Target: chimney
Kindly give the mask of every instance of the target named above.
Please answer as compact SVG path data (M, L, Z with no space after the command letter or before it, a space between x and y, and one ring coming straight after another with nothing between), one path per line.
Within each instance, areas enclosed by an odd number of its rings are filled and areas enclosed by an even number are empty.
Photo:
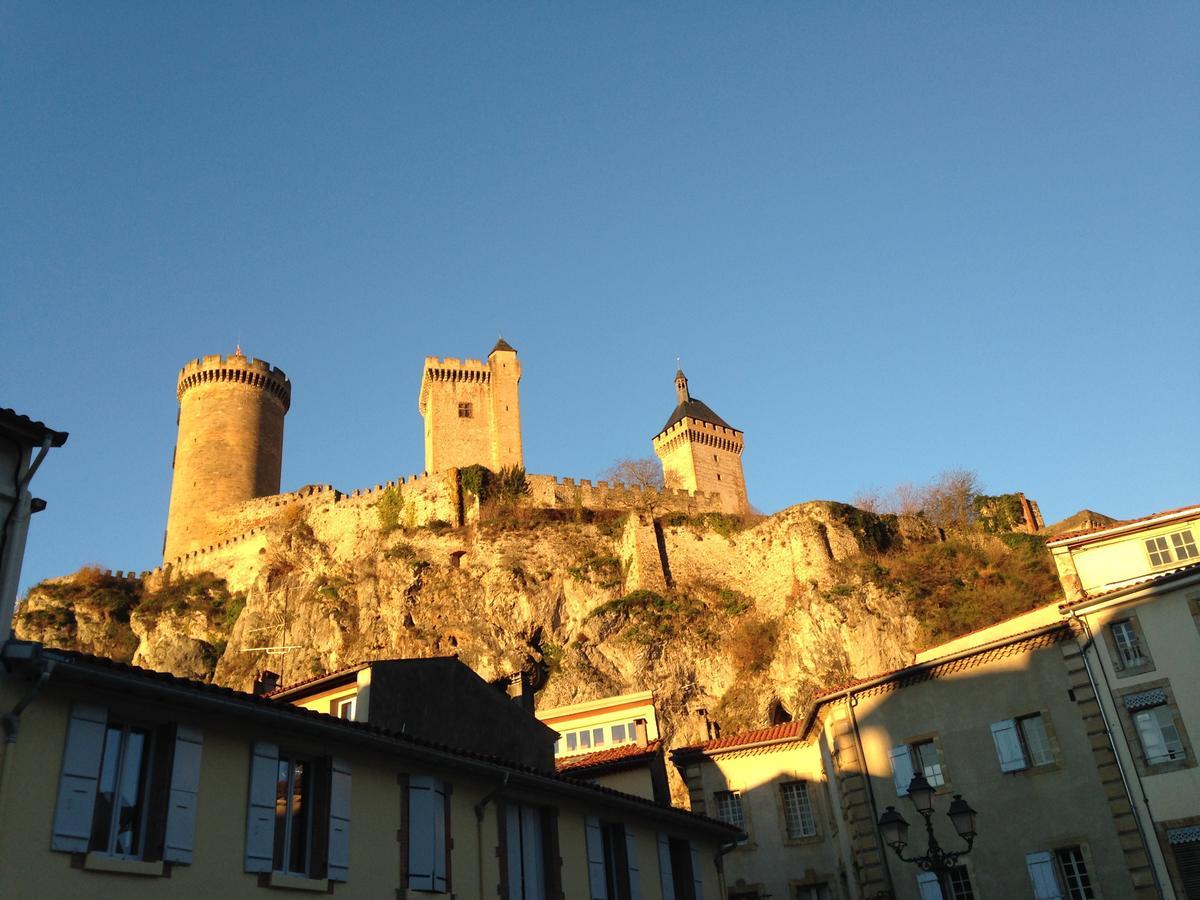
M272 692L279 686L280 674L267 670L261 670L255 678L253 683L252 692L255 696L262 696Z
M637 719L634 724L635 726L635 740L638 747L644 748L648 746L648 734L647 723L645 719Z
M506 692L510 699L514 700L521 708L532 715L534 711L534 697L535 693L530 687L526 673L522 670L508 676L508 683Z

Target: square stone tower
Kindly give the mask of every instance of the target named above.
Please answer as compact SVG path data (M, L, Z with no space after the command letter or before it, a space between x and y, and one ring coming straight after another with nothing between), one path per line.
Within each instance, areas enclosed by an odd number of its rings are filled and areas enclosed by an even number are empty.
M749 509L741 458L744 444L743 433L729 425L703 402L690 396L686 375L679 369L675 381L678 404L662 430L653 439L653 449L662 462L665 487L720 495L722 511L741 514Z
M523 467L518 388L522 370L515 349L500 338L485 362L468 359L426 357L419 398L419 409L424 421L425 451L425 471L431 473L478 464L495 471L508 467Z

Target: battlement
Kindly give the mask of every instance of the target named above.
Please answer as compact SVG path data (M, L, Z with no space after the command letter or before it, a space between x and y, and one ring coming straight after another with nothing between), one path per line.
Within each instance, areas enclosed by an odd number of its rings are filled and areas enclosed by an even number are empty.
M488 363L475 359L441 358L430 356L425 358L425 370L454 371L477 371L486 373L490 371Z
M282 403L285 412L290 408L291 384L283 370L273 366L269 362L256 358L247 358L239 353L227 356L212 355L196 358L184 366L180 371L177 384L177 396L181 401L186 392L197 385L218 382L242 383L264 390Z
M692 492L682 489L663 488L658 489L619 482L596 481L549 475L527 475L530 491L530 500L535 507L570 509L576 506L584 509L597 510L611 509L622 510L656 507L665 511L704 512L720 510L720 494L715 492Z
M681 421L653 438L652 443L655 450L660 456L686 441L723 450L740 455L744 445L743 433L735 429L728 428L688 417L684 417Z

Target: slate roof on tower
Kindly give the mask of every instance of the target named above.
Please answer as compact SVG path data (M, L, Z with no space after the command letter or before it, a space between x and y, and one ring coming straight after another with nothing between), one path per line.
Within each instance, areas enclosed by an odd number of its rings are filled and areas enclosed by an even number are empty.
M516 352L514 348L502 337L500 337L490 352L490 353L494 353L498 351L505 351Z
M728 424L709 407L705 403L694 397L690 398L677 406L660 432L665 432L686 417L723 427L735 431L740 431Z

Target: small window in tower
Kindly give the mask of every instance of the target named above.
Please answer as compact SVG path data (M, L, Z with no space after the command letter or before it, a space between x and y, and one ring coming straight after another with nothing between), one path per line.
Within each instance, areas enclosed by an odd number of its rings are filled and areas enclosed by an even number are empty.
M721 477L719 473L716 476L718 481L722 480L721 479Z
M469 402L463 402L458 404L458 416L461 418L473 418L473 413L472 404Z

